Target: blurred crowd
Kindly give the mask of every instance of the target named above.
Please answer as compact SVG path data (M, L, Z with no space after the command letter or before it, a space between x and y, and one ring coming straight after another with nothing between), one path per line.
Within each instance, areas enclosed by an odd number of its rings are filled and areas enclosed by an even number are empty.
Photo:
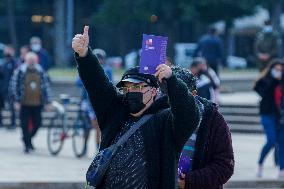
M4 113L3 108L10 110L11 114L9 124L6 123L7 129L14 129L16 126L16 114L20 119L20 123L22 130L23 137L22 138L24 145L24 151L28 153L30 150L34 150L34 147L32 143L32 139L35 135L41 123L41 112L44 107L48 107L50 102L50 95L49 80L47 72L51 64L51 60L46 50L42 46L42 40L38 37L31 37L29 45L21 46L18 58L14 48L12 45L5 45L3 53L4 57L3 63L0 66L0 127L4 126L2 113Z

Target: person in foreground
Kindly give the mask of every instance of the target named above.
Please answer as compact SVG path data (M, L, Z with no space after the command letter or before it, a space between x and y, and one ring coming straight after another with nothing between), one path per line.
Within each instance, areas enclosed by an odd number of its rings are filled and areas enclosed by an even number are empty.
M179 178L179 188L184 189L222 189L224 184L228 181L233 174L234 170L234 159L231 135L229 128L223 117L218 110L217 105L199 96L195 96L196 101L200 108L202 114L201 123L185 144L181 154L178 166ZM196 88L196 80L192 74L188 70L177 67L172 67L174 74L175 72L176 77L184 81L190 91L195 94Z
M118 92L115 86L109 81L97 59L88 47L89 40L88 33L88 26L85 26L84 33L75 35L72 42L72 47L75 52L75 56L78 66L78 71L86 89L93 107L94 107L102 134L102 138L100 150L104 149L115 143L127 130L145 114L154 114L142 127L137 130L119 150L113 159L105 175L104 180L99 188L116 188L133 189L154 188L173 189L177 187L176 177L177 173L176 169L179 155L185 143L197 126L199 122L199 110L195 102L194 98L189 92L185 84L180 80L178 80L172 72L171 68L163 64L157 67L157 71L155 75L143 74L139 73L138 68L133 68L127 71L117 85L121 92ZM160 82L167 82L168 96L158 96L158 82L156 76Z

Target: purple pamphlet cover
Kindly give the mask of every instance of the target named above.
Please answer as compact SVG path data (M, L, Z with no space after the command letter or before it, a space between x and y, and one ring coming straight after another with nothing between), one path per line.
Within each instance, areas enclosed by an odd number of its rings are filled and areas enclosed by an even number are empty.
M166 54L167 42L168 38L166 37L150 35L143 34L142 50L141 54L140 63L140 68L139 72L141 73L150 74L155 74L157 66L161 64L164 64L166 60Z

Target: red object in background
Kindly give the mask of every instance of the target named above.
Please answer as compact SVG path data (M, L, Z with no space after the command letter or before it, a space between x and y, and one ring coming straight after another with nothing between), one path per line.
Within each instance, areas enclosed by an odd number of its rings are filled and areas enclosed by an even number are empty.
M280 85L279 85L275 88L274 93L274 98L276 106L280 111L281 105L282 91L282 89Z
M28 128L29 132L31 132L33 128L33 124L31 118L29 119Z
M150 21L154 23L155 22L157 22L158 18L156 15L151 15L150 20Z

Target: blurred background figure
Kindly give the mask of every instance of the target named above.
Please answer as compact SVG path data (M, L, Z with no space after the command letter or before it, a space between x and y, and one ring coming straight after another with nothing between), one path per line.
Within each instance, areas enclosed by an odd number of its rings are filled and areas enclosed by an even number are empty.
M86 91L80 78L78 76L76 80L76 85L82 89L81 102L81 108L88 111L88 116L90 117L93 128L97 129L96 130L96 146L98 150L99 148L101 138L101 134L96 115L93 109L89 100L88 95ZM95 49L91 52L96 55L107 76L112 83L113 76L112 69L106 62L106 58L107 58L106 52L102 49Z
M15 109L20 112L20 122L22 130L24 146L24 152L27 153L35 149L32 143L32 139L36 134L41 124L42 116L41 114L43 106L47 105L46 107L48 108L50 101L50 94L49 83L46 72L43 69L38 63L38 56L33 52L29 52L25 58L25 63L20 66L14 73L11 85L14 98L15 98ZM30 119L32 123L32 128L29 128L29 123Z
M9 84L12 77L14 71L17 67L17 61L15 55L15 49L10 45L6 45L4 49L4 59L3 63L0 67L0 71L2 76L3 76L3 81L1 85L0 84L1 92L1 96L2 96L8 110L10 110L11 116L10 122L10 126L6 128L10 129L14 129L16 126L16 117L15 110L13 104L13 99L11 93L11 92L9 89ZM2 114L0 111L1 115L0 117L1 121L1 125L2 123Z
M255 42L255 52L257 59L257 65L260 71L261 71L266 68L269 62L275 58L279 57L279 43L281 43L281 39L280 36L273 28L270 20L266 20L268 21L265 21L263 29L257 34Z
M39 63L44 70L47 71L51 66L51 60L49 56L47 51L42 47L42 42L40 38L35 36L30 39L30 49L37 54L39 59Z
M28 45L25 45L21 47L20 50L20 55L18 61L19 66L20 64L24 63L25 59L25 55L26 56L29 51L30 53L30 49Z
M275 59L264 69L261 75L255 84L254 89L259 95L261 97L260 106L259 105L260 111L261 122L267 140L261 151L258 163L258 167L257 176L262 178L263 172L263 165L266 158L271 149L275 148L275 164L278 165L279 149L278 151L277 137L279 130L278 131L279 116L279 112L277 106L276 107L277 101L275 95L275 91L281 80L283 72L283 61L279 59Z
M96 132L96 148L99 149L101 137L101 134L97 119L96 115L94 111L90 101L88 97L88 95L86 91L80 78L81 77L77 77L76 81L76 85L82 90L80 102L80 108L85 111L87 112L87 114L91 121L92 127L95 128Z
M192 73L196 78L197 76L197 91L199 95L200 96L209 100L212 102L216 102L219 100L217 99L218 95L220 86L220 80L214 70L207 66L205 58L201 58L199 57L194 59L191 65L190 69Z
M277 133L277 141L276 148L278 152L278 156L279 172L279 179L284 179L284 91L284 79L283 75L284 71L283 72L284 66L283 64L282 67L282 75L280 83L276 88L274 94L275 99L277 108L278 112L279 111L278 115L277 126L276 125Z
M113 72L111 67L106 63L106 59L107 57L106 52L102 49L95 49L91 52L96 55L99 60L99 61L103 68L106 74L111 82L113 81Z
M2 111L4 107L4 93L1 92L0 95L0 128L4 127L3 126L2 115ZM4 86L4 75L2 71L0 71L0 86Z
M194 56L197 57L203 57L206 59L208 66L212 68L215 71L218 76L219 74L219 67L223 60L223 45L221 40L218 36L218 33L216 28L213 27L209 29L208 34L202 37L198 43L198 45L194 53Z

